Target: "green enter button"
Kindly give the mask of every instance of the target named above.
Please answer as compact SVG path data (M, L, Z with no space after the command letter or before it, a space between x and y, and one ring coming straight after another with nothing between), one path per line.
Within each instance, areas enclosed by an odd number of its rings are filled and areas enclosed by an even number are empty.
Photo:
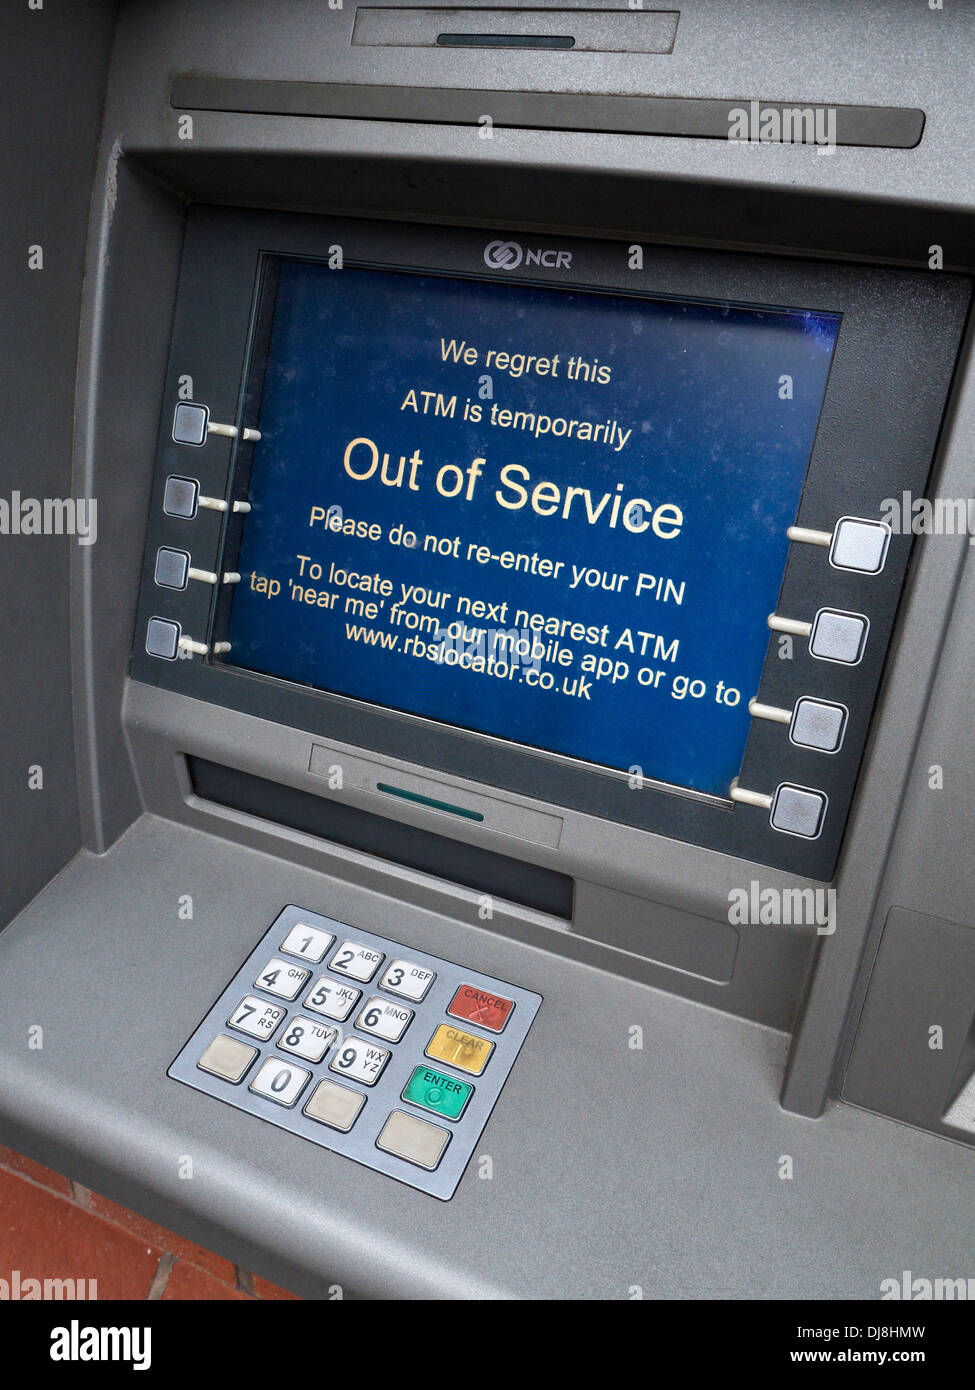
M461 1116L475 1088L471 1084L446 1075L432 1068L418 1066L414 1070L408 1083L401 1094L404 1100L431 1111L448 1120L456 1120Z

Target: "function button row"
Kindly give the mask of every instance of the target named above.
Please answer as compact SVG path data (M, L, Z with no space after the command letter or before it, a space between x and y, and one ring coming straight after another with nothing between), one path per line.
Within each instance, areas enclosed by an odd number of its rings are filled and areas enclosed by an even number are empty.
M287 1000L294 1000L311 977L311 971L278 958L272 958L259 974L254 983L255 987Z
M376 1141L377 1148L431 1172L437 1167L450 1140L449 1131L404 1111L393 1110L388 1117ZM365 1095L325 1078L319 1081L303 1108L304 1116L345 1134L351 1130L367 1101ZM474 1087L419 1067L402 1095L413 1103L423 1104L448 1118L458 1118ZM264 1061L249 1084L250 1091L288 1109L296 1104L312 1075L307 1070L272 1056ZM201 1069L237 1085L241 1081L257 1055L259 1050L220 1033L207 1047L197 1063ZM426 1073L424 1099L417 1100L416 1080L419 1073ZM440 1095L453 1094L447 1110L438 1103ZM461 1101L457 1101L457 1092L465 1092ZM440 1082L439 1089L430 1081Z

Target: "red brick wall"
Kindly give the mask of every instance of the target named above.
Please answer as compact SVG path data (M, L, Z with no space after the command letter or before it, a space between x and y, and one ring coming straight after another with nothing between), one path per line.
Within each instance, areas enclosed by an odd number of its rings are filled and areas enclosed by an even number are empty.
M203 1300L290 1299L296 1296L7 1148L0 1146L0 1279L10 1282L13 1271L19 1271L20 1278L96 1280L99 1300L126 1299Z

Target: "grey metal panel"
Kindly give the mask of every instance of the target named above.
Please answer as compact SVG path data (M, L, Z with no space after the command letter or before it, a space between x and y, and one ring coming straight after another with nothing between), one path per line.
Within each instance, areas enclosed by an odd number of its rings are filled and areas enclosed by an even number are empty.
M842 1076L883 924L891 907L902 906L957 921L971 920L972 889L971 816L975 783L970 756L970 718L957 692L971 688L971 633L975 612L975 569L970 545L964 536L921 537L867 757L837 884L840 929L823 940L801 1023L790 1053L783 1103L814 1112ZM972 496L972 459L975 446L975 391L970 336L958 372L957 394L947 417L929 495L951 498ZM935 764L947 767L946 790L936 794L928 790L928 769Z
M171 102L176 109L249 113L283 116L400 121L477 127L486 109L496 127L728 140L732 121L743 106L736 100L645 96L591 95L445 87L398 87L382 84L303 83L224 78L188 72L173 79ZM821 129L832 112L835 145L913 148L921 139L925 114L917 109L834 105L817 107ZM762 101L761 110L783 118L783 105ZM806 143L817 143L812 134Z
M544 913L515 908L505 900L505 883L498 881L489 929L632 979L641 980L779 1028L790 1027L817 938L812 925L795 928L728 924L729 893L749 885L758 870L726 856L646 834L575 813L567 817L560 849L521 845L494 829L459 821L449 827L452 838L507 854L528 854L535 863L573 872L577 881L572 924ZM321 780L307 772L308 737L301 732L130 681L126 688L124 719L146 804L158 814L339 875L476 924L484 921L478 897L444 880L406 870L255 817L240 814L194 796L184 764L185 754L207 756L222 764L322 793ZM443 833L443 818L426 807L392 800L388 813L411 826ZM374 810L372 796L353 785L327 792L336 803ZM761 886L807 888L808 880L763 870ZM463 780L451 779L454 795L462 802L470 787ZM728 937L738 932L738 942L729 950ZM391 775L408 766L391 762Z
M920 107L929 117L922 145L912 152L843 149L828 158L800 148L499 130L492 141L477 142L467 129L203 113L196 116L193 141L181 141L167 96L171 73L195 67L239 78L479 87L497 84L498 55L458 50L379 51L349 45L351 12L265 0L159 6L140 0L127 6L120 31L95 200L101 218L113 188L115 139L181 193L210 198L442 220L527 224L595 233L926 264L931 242L942 243L947 267L975 266L975 168L969 158L971 11L960 6L935 13L908 0L841 7L819 0L782 4L767 0L735 5L686 0L674 54L623 61L610 55L575 55L575 89L630 94L678 91L703 97L763 92L769 70L779 75L782 93L803 91L808 99ZM839 881L841 928L825 945L802 1029L793 1041L788 1103L815 1114L828 1091L848 1005L863 993L856 981L886 856L948 614L961 550L924 543L864 781ZM734 863L647 838L617 843L615 884L675 908L720 919L728 888L742 879ZM502 82L512 89L558 90L565 82L565 54L505 54ZM968 397L953 426L943 487L968 493L975 422ZM156 805L190 820L199 814L160 795L161 770L142 762ZM908 883L919 848L905 836L893 868ZM600 855L602 844L584 844L582 824L570 838L571 853ZM118 701L118 680L111 676L98 698ZM97 771L107 780L116 773L105 747ZM252 733L248 759L272 733ZM932 868L932 880L952 868L947 858ZM100 622L114 621L103 599ZM236 828L266 846L268 837ZM210 729L212 746L227 740Z
M0 342L0 376L3 382L2 492L7 503L16 491L25 499L66 499L75 496L70 473L76 355L86 227L116 5L101 3L41 14L21 4L5 13L2 69L4 228L1 298L5 327ZM4 663L0 695L0 797L5 821L0 853L0 928L81 845L70 704L68 581L69 554L80 547L67 535L0 535L0 590L3 596ZM32 790L27 783L32 766L43 769L43 789ZM29 269L29 250L41 246L44 268ZM58 101L51 100L51 74L56 74Z
M879 1297L881 1280L904 1269L965 1272L975 1257L968 1210L975 1155L961 1146L837 1105L815 1125L780 1110L776 1100L786 1037L462 924L452 919L154 818L142 818L106 855L80 857L4 934L0 958L3 1141L67 1168L81 1181L305 1294L323 1296L332 1284L377 1296L627 1298L635 1284L649 1297ZM293 899L546 993L540 1011L476 1151L493 1159L493 1178L480 1178L476 1161L447 1205L293 1137L169 1080L165 1069L214 996L284 903ZM27 1026L45 1026L44 1051L25 1047ZM178 897L193 894L194 918L180 920ZM916 1201L919 1171L938 1201ZM793 1156L794 1179L777 1176L783 1154ZM630 1047L633 1026L643 1028L643 1050Z
M132 614L129 604L141 566L152 467L144 452L144 440L155 435L158 426L167 339L169 335L182 235L182 206L129 164L113 141L101 196L95 195L78 361L78 414L73 472L75 490L99 497L100 546L74 552L71 560L71 655L83 833L86 845L97 850L112 842L142 809L119 719L120 688L130 650Z
M567 37L574 52L672 52L680 14L677 10L589 9L570 7L559 9L524 9L429 5L422 8L378 5L357 5L351 43L396 46L435 46L442 37L458 39L474 35L524 38Z
M847 1100L916 1125L963 1138L944 1118L953 1100L975 1071L972 1041L975 1016L975 929L926 914L895 908L888 913L842 1092Z

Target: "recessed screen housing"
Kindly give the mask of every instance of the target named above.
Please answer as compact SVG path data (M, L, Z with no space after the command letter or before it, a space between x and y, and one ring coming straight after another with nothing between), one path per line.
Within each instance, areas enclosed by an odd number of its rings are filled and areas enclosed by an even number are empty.
M474 231L195 208L189 222L132 674L139 678L436 770L823 879L832 876L909 553L910 537L892 536L882 572L868 575L832 566L827 546L790 542L788 527L830 534L841 517L877 519L885 497L924 490L968 294L962 281L933 275L760 259L568 239L504 238ZM865 616L870 634L857 666L815 659L805 638L769 632L770 614L811 626L821 608ZM828 807L816 838L777 831L766 806L732 801L733 786L772 800L782 784L821 791ZM789 714L805 699L848 710L839 749L802 747L786 722L752 717L748 702ZM180 379L192 365L194 399L238 430L194 449L171 438ZM159 547L190 551L194 568L241 579L168 593L153 581ZM144 651L150 618L173 622L208 653L167 662ZM168 476L198 478L201 495L228 503L179 520L162 509Z

